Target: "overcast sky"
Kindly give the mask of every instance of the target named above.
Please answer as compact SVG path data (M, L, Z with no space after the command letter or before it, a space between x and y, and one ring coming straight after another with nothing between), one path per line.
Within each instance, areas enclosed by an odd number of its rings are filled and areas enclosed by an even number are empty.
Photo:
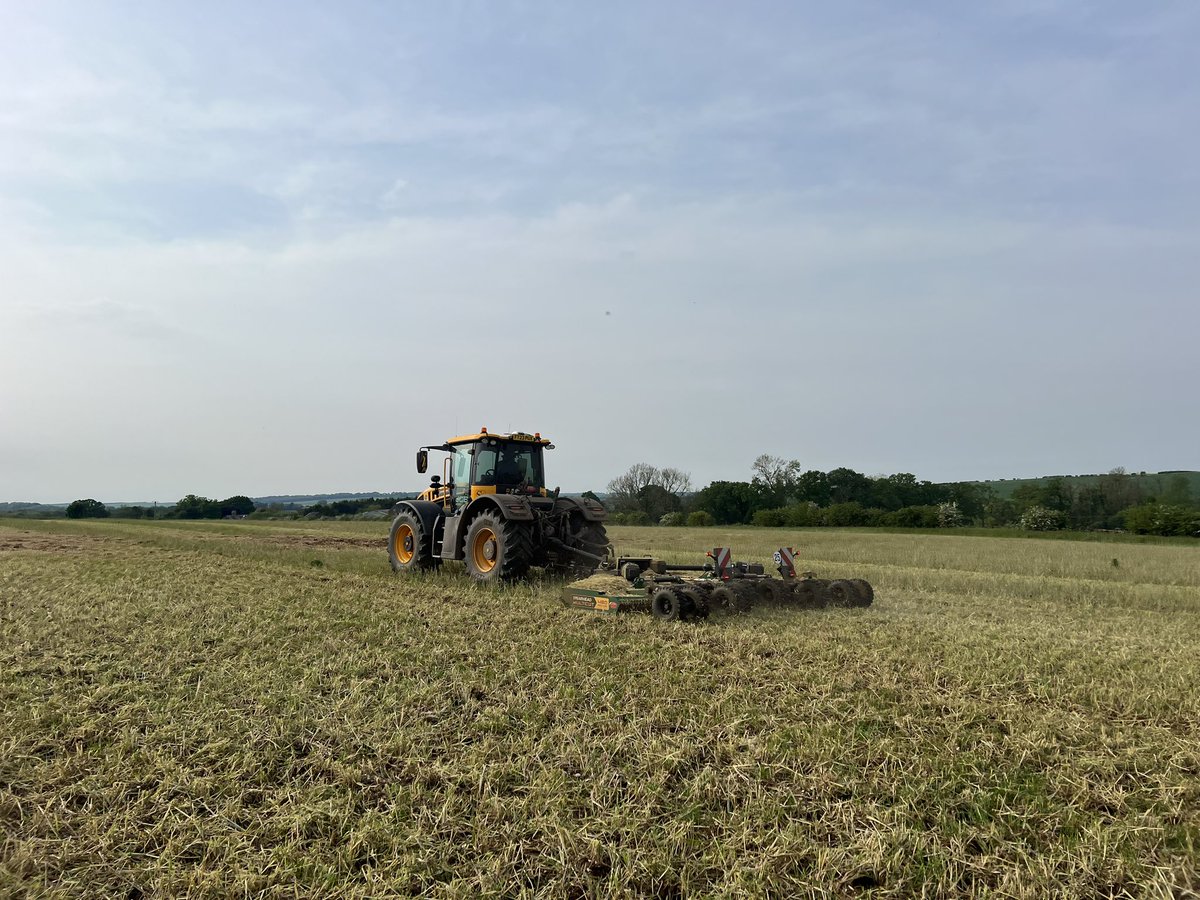
M477 428L538 430L555 440L548 480L568 490L599 489L636 461L687 469L695 482L748 479L753 458L764 451L822 470L844 465L871 474L907 471L934 481L1200 466L1200 80L1196 76L1200 5L1182 2L804 3L103 3L0 3L0 500L173 500L188 492L215 495L418 489L414 448Z

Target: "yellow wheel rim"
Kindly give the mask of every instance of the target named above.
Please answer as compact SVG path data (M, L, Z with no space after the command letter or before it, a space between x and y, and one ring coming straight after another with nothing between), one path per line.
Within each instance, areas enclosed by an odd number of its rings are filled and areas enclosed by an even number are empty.
M407 524L402 524L395 530L393 550L398 561L403 565L409 564L415 556L415 535L411 526Z
M474 565L477 571L484 573L490 572L498 563L498 542L496 533L490 527L481 527L476 533L472 542L471 552Z

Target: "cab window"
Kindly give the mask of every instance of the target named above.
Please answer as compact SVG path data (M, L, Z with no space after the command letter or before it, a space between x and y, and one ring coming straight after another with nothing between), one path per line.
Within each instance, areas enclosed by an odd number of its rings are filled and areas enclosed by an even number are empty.
M483 485L517 485L523 483L541 488L543 483L541 446L534 444L513 442L509 443L491 443L478 445L475 458L475 483Z
M474 445L462 445L454 447L453 451L451 475L455 487L454 493L456 497L468 496L471 482L470 477L472 457L470 451L474 449Z

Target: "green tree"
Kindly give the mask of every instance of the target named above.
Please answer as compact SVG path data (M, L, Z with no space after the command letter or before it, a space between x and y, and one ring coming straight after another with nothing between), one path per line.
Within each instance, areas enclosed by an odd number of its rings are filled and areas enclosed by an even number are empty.
M93 498L75 500L66 507L66 516L73 519L84 518L103 518L109 516L109 511L103 503Z
M214 500L192 494L189 494L176 503L174 510L173 517L183 519L221 518L220 503Z
M952 502L957 504L960 511L965 520L970 521L980 520L984 517L987 505L997 497L995 490L989 485L966 482L959 482L939 486L945 490L945 498L937 502Z
M1019 504L1011 499L1005 499L994 497L985 504L983 514L983 522L986 527L1000 527L1013 525L1018 521L1020 514Z
M762 453L752 464L753 477L751 482L759 493L761 505L768 507L782 507L797 496L799 479L801 474L801 464L795 460L788 460Z
M1192 499L1191 488L1187 477L1182 474L1176 474L1169 479L1166 489L1162 492L1162 502L1167 505L1187 507L1192 505Z
M1052 477L1045 482L1040 493L1039 504L1049 509L1065 513L1069 512L1073 503L1073 493L1070 485L1064 477Z
M1022 529L1033 531L1052 531L1059 530L1065 525L1066 515L1063 511L1035 505L1025 510L1020 517L1019 524Z
M814 503L804 502L786 507L784 511L786 525L790 527L814 527L822 524L822 512Z
M809 470L799 476L797 486L797 496L803 502L813 503L819 507L828 505L830 501L830 486L829 477L826 473L815 470Z
M830 494L829 502L836 504L856 502L864 506L869 505L872 500L872 482L867 476L850 469L842 467L832 470L828 474L828 481Z
M1124 510L1123 517L1127 529L1136 533L1169 536L1200 536L1200 514L1188 508L1157 503L1147 503Z
M710 513L718 524L747 524L758 507L759 497L758 493L751 484L744 482L717 481L712 483L697 493L693 499L693 507L698 510L704 510Z
M769 509L759 509L753 514L751 524L761 527L782 527L787 524L786 515L786 508L771 508Z
M255 510L255 504L249 497L242 495L235 495L220 502L220 514L223 517L233 514L247 516ZM369 500L359 501L361 506L369 505L372 501Z
M639 510L643 512L653 521L659 521L665 514L680 511L682 507L682 501L680 497L657 484L649 484L639 491L637 500Z
M1129 475L1123 467L1117 467L1100 477L1100 483L1104 497L1104 511L1106 516L1115 516L1123 510L1141 503L1144 497L1139 483Z
M884 509L895 510L908 506L927 505L942 499L945 491L927 481L918 481L912 473L897 473L883 478L870 479L871 489L870 503Z
M851 527L864 526L870 524L872 518L871 511L867 510L858 501L832 504L824 510L824 523L829 526L838 527Z
M966 520L957 503L953 501L941 503L937 505L937 520L938 527L948 528L949 527L961 527L966 524Z

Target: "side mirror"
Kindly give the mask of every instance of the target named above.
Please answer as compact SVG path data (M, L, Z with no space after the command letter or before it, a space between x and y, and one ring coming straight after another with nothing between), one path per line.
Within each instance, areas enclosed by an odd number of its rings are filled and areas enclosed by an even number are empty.
M426 472L428 468L428 454L426 450L422 449L417 451L416 464L417 468L417 472L422 474Z

